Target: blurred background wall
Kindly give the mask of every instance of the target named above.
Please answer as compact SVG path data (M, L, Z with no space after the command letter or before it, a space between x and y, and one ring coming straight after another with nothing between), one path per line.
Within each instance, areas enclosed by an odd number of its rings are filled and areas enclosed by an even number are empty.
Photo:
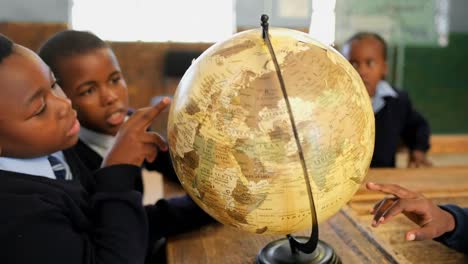
M428 118L434 133L468 133L468 18L468 0L447 0L451 4L448 22L447 46L429 45L392 45L393 57L389 59L394 72L388 79L409 93L416 108ZM129 86L130 101L133 108L148 105L153 97L162 94L172 94L180 76L168 74L167 53L181 52L182 56L195 56L213 44L209 42L153 42L131 41L121 42L109 41L118 57ZM0 32L8 36L17 42L30 48L36 50L45 38L56 32L70 27L72 0L0 0ZM290 28L308 32L311 21L312 1L306 0L236 0L234 7L236 29L241 30L258 27L260 14L269 13L271 25ZM112 16L112 5L102 11L102 20ZM151 31L154 25L141 23L140 29ZM335 44L338 49L341 44L339 35ZM404 54L403 61L397 59L400 54ZM387 0L394 5L400 1ZM131 19L131 14L120 19ZM397 67L402 73L398 76ZM169 22L165 27L171 27Z

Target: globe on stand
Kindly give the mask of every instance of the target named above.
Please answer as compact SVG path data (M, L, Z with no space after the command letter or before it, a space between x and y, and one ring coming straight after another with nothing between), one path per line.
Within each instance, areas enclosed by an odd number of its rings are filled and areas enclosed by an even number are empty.
M262 19L262 29L244 31L212 46L196 59L184 75L177 89L169 112L168 127L168 138L171 156L175 170L184 189L201 208L221 223L259 234L285 234L288 238L272 242L262 249L257 257L258 263L339 263L339 259L327 244L318 240L318 224L335 214L356 192L368 171L374 147L374 116L369 97L359 75L349 63L333 48L320 43L304 33L282 28L268 28L268 17L264 15ZM312 230L311 236L296 239L291 234L308 228Z

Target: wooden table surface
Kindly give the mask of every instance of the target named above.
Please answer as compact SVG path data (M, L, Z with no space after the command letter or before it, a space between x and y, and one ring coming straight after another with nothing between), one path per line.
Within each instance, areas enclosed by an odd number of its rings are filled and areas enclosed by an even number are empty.
M350 202L337 214L325 222L319 225L320 239L331 245L344 263L468 263L467 257L434 241L414 242L408 242L404 240L404 232L416 227L413 223L402 216L378 228L370 227L371 216L368 211L374 203L384 196L380 194L369 192L362 186ZM167 257L168 263L255 263L256 254L269 242L282 237L278 236L259 235L250 233L218 224L204 227L198 230L169 238L167 246ZM462 206L468 206L468 167L446 167L442 168L412 169L371 169L366 180L381 183L397 183L421 192L433 199L438 203L456 203ZM310 235L309 230L294 235Z

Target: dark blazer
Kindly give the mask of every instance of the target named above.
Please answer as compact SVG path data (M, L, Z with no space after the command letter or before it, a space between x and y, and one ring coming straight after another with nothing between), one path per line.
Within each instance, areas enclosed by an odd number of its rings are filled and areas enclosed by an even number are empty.
M165 178L175 182L179 182L171 161L169 151L159 151L157 157L154 162L151 163L145 162L142 166L149 170L156 171L160 172ZM101 166L103 159L101 156L80 139L74 148L77 153L82 161L86 166L86 167L92 171L99 169ZM137 178L136 187L139 191L143 192L143 184L141 178Z
M440 242L458 251L468 254L468 208L461 208L455 205L445 205L440 207L453 215L455 219L456 225L455 229L451 232L445 234L440 237L436 238L435 240Z
M394 89L398 95L396 98L392 97L385 97L385 106L379 112L375 114L375 144L371 167L395 167L395 157L398 146L402 141L410 150L421 150L425 152L429 149L430 128L428 123L421 114L414 110L406 92Z
M185 232L215 221L211 217L196 205L194 201L187 195L182 196L169 199L161 199L153 206L146 206L150 231L149 242L149 250L151 250L153 244L160 239L171 235ZM102 157L83 142L80 139L74 148L88 169L93 171L99 168L102 162ZM162 173L170 179L178 182L168 151L166 152L159 152L156 160L152 163L146 163L143 165L149 169L156 170ZM143 188L143 184L140 176L135 183L138 190L142 192Z
M74 148L81 160L84 164L90 171L94 171L98 170L101 166L103 159L100 155L93 150L80 139ZM143 186L142 177L136 177L135 180L135 189L140 192L143 193Z
M73 263L79 264L88 263L144 263L148 239L148 216L141 202L141 193L134 190L134 177L141 177L139 167L128 165L116 165L101 169L91 174L70 149L63 152L73 175L73 181L56 180L43 177L0 170L0 258L2 263L48 263L52 264Z

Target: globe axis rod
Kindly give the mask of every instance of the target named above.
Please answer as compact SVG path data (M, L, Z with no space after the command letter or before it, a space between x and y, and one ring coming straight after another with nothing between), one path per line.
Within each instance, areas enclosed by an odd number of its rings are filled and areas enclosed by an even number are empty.
M265 13L261 17L262 35L271 56L277 75L286 105L291 123L292 131L294 135L303 172L306 184L308 196L310 201L312 224L312 228L311 235L308 241L304 243L302 243L297 240L289 233L287 236L293 254L297 253L297 249L305 253L312 253L317 248L319 232L318 227L317 216L309 177L305 160L304 155L297 130L291 105L289 101L283 77L272 45L270 40L268 31L269 27L268 21L269 17Z

